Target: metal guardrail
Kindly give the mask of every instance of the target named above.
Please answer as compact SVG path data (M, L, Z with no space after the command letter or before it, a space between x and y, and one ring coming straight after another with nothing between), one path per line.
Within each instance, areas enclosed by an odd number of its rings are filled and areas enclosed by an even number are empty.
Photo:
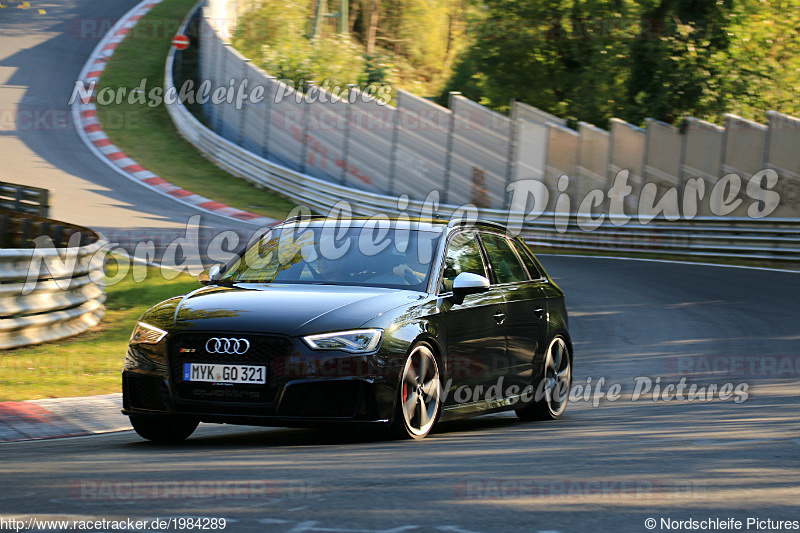
M106 297L103 284L105 254L102 250L106 242L100 235L89 229L41 217L0 210L0 219L6 228L28 228L28 233L0 231L0 237L13 248L0 248L0 350L51 341L81 333L96 325L105 314L104 302ZM34 237L40 246L33 247ZM52 247L41 246L52 242ZM44 235L50 239L38 239Z
M21 213L33 214L44 217L48 217L49 207L49 190L41 188L5 182L0 181L0 209L5 209Z
M482 218L515 226L523 221L520 232L523 238L532 245L547 248L621 252L626 253L651 252L715 258L765 259L785 261L791 265L800 264L800 219L774 218L758 220L746 218L696 217L691 220L676 220L656 219L643 226L634 219L623 225L615 225L621 221L609 216L593 231L583 231L580 226L591 222L588 216L544 213L534 220L525 220L522 213L482 208L479 213ZM397 198L356 189L309 176L272 162L227 140L202 124L179 101L166 106L179 133L209 159L232 174L273 190L315 211L327 213L341 200L347 201L354 215L399 214ZM177 51L173 48L167 59L165 69L165 91L174 86L173 67ZM408 213L421 213L425 204L421 201L410 200L404 211ZM452 215L460 206L440 205L434 214L446 217ZM567 227L562 231L555 229L565 222Z

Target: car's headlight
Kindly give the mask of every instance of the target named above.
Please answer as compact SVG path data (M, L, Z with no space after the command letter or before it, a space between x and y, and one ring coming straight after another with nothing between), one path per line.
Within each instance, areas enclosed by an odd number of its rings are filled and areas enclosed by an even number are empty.
M130 344L156 344L161 341L167 332L144 322L138 322L132 333L130 340Z
M335 350L353 353L364 353L374 351L380 344L382 336L382 330L378 329L361 329L359 330L354 330L312 335L303 337L303 339L308 346L315 350Z

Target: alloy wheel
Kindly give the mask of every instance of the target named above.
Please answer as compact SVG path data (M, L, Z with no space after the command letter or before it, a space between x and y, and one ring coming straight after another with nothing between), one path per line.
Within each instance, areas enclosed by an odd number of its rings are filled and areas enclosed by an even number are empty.
M440 382L438 366L432 352L424 345L417 345L407 359L404 367L400 391L400 409L404 418L405 428L410 436L414 438L422 438L430 431L438 414L440 394Z

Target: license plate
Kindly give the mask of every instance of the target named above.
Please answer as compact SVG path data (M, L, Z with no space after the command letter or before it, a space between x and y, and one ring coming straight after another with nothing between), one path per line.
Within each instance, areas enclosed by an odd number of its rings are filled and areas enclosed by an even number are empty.
M241 384L266 384L266 366L209 364L197 363L184 363L183 374L184 381L205 382L215 382Z

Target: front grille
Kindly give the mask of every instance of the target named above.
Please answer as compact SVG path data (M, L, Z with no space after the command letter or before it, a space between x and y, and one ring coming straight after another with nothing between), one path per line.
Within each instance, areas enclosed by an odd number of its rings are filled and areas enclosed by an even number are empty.
M282 397L278 415L287 416L318 417L351 417L355 414L361 390L361 382L352 380L341 380L337 381L300 383L289 386Z
M126 403L128 407L136 409L157 410L163 410L167 409L166 400L168 396L168 391L164 380L155 376L129 374L125 374L125 381Z
M292 341L286 337L271 335L264 335L205 332L203 333L182 333L174 335L168 342L168 362L170 377L179 398L183 400L201 400L219 402L269 403L274 401L276 392L281 387L285 372L285 363L292 350ZM220 385L213 383L183 381L183 363L205 363L255 365L267 367L267 384L250 384ZM209 354L205 348L207 341L215 337L247 339L251 347L243 354Z

